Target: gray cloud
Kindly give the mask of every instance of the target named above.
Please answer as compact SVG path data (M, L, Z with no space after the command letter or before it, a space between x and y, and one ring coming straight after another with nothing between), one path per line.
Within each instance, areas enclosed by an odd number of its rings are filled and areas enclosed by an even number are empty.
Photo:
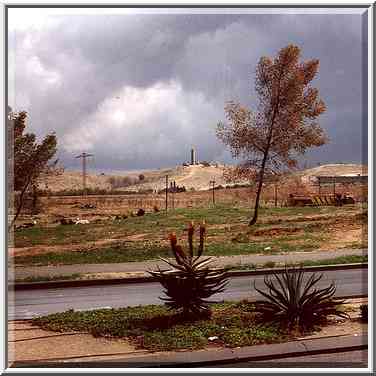
M61 161L69 167L79 163L72 157L81 150L95 153L96 168L119 169L158 167L180 163L187 159L189 148L194 145L198 148L201 159L228 159L228 154L215 138L215 124L224 117L223 108L225 100L234 99L254 108L256 103L253 87L254 73L258 59L264 55L275 55L278 50L289 43L295 43L302 48L304 58L320 58L320 71L315 83L329 108L320 121L332 140L330 144L307 155L312 162L329 161L360 162L362 147L362 82L361 15L237 15L230 14L151 15L121 15L55 16L46 28L16 30L9 35L10 105L16 109L29 110L31 129L40 135L53 130L57 131Z

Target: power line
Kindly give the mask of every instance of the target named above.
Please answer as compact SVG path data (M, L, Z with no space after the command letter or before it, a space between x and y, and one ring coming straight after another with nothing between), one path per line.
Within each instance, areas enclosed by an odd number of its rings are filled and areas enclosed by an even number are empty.
M87 194L86 193L86 158L92 156L93 156L93 154L89 154L84 152L80 155L75 157L76 158L82 158L82 168L83 186L83 195Z

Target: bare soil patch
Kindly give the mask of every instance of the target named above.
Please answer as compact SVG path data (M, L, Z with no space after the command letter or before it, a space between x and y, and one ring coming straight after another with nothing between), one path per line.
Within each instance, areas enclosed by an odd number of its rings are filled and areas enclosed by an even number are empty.
M15 361L44 360L52 360L56 359L61 360L79 357L85 359L91 356L104 356L112 354L116 354L123 356L146 352L141 350L137 350L129 341L122 339L95 338L91 335L77 332L59 333L39 329L24 321L20 326L17 322L13 322L8 331L9 358L11 363Z
M355 244L359 244L359 245L363 244L363 246L367 247L367 240L365 230L363 227L351 228L345 227L337 228L339 227L331 229L330 234L326 243L321 246L319 250L323 250L341 248L351 247Z
M261 236L277 236L289 234L295 234L299 232L303 232L303 229L298 227L288 227L290 228L282 227L273 227L275 228L263 229L256 230L251 234L256 237Z
M58 253L70 251L73 252L86 250L97 249L98 247L114 245L120 242L135 242L139 241L144 240L147 234L137 234L123 237L119 237L112 239L104 239L80 243L81 244L57 245L40 245L31 247L13 248L9 248L9 256L17 256L36 255L46 253Z

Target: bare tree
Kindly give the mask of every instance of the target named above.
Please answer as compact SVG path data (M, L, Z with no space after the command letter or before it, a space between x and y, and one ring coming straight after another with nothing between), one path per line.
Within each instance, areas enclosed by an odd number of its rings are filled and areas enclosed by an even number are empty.
M309 85L317 74L319 63L317 59L300 62L300 47L290 45L281 49L275 58L261 57L256 70L255 88L259 101L256 112L254 112L238 103L231 101L226 104L225 109L227 123L219 123L217 127L217 136L225 144L229 146L233 157L244 159L241 163L232 170L232 177L237 178L245 178L256 181L257 185L254 212L249 225L255 224L257 220L260 197L265 176L278 173L284 169L296 168L299 155L304 154L307 148L324 145L327 141L326 135L315 119L326 110L324 102L320 99L318 90Z

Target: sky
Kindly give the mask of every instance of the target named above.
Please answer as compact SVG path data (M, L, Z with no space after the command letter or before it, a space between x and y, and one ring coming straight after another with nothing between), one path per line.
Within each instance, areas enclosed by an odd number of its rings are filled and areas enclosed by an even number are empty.
M79 169L81 161L74 157L85 151L94 154L89 163L90 168L103 171L160 168L177 165L189 160L190 149L194 145L199 160L235 163L228 150L215 136L216 123L225 119L224 108L226 101L234 100L255 110L257 105L254 84L256 66L261 56L275 56L279 50L289 44L295 44L301 48L303 60L316 58L320 60L319 74L312 84L317 88L328 109L318 120L330 139L329 144L308 152L300 161L311 167L320 163L366 163L367 143L366 66L364 23L360 10L337 10L327 11L289 10L283 13L271 10L185 10L67 9L20 9L10 8L8 24L8 92L9 104L14 111L26 110L29 115L28 129L41 137L50 132L55 131L58 139L58 156L61 164L67 169Z

